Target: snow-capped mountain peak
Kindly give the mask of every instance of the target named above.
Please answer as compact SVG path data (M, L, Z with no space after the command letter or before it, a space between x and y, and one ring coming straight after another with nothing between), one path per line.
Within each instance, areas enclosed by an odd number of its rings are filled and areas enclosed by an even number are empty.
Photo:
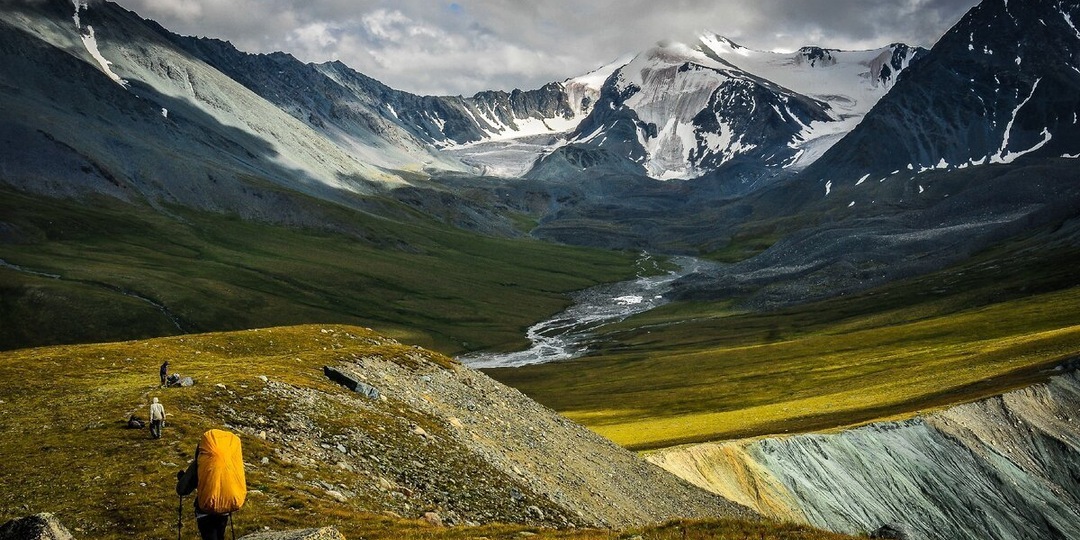
M575 97L579 96L590 100L588 107L582 106L575 111L587 113L598 96L605 82L613 73L634 59L634 55L624 55L607 64L602 66L583 75L564 80L562 84L569 95L569 100L572 106L578 106L583 102Z
M600 103L575 132L572 143L599 147L636 162L650 176L661 179L698 177L734 160L751 160L767 167L801 168L811 163L852 128L893 85L897 73L905 69L922 50L896 44L869 51L845 51L808 46L788 54L753 50L714 33L702 33L694 43L663 42L637 56L615 72L601 94Z

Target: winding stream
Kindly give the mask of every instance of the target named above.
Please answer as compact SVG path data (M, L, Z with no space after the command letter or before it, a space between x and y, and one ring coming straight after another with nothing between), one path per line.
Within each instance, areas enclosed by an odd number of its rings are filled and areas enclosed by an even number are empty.
M9 269L29 275L89 285L103 288L116 293L145 302L155 308L173 324L181 332L187 332L181 322L180 318L164 305L152 299L137 292L114 285L98 281L66 278L61 275L42 272L26 268L0 259L0 267Z
M712 267L714 263L690 257L675 257L670 260L679 268L659 275L644 275L647 270L656 270L657 261L645 253L639 261L639 276L632 280L597 286L571 294L575 304L562 312L529 328L526 335L532 345L526 350L507 353L476 353L462 356L457 359L472 368L518 367L527 365L569 360L583 356L588 350L589 341L593 331L602 326L623 320L629 316L645 312L668 303L665 294L671 290L673 282L685 276Z

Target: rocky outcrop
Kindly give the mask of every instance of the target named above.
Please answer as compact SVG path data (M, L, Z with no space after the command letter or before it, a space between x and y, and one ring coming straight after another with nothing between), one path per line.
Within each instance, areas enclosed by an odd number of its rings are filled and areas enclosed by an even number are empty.
M261 532L243 536L239 540L345 540L345 538L335 527L331 527L316 528L291 531L277 532L271 531Z
M840 433L698 445L661 451L647 459L698 485L746 505L766 515L848 533L873 532L882 538L937 539L1023 539L1080 538L1080 395L1080 375L1074 372L1052 378L1046 383L906 421L878 423Z
M356 377L341 370L324 365L323 370L325 375L331 380L370 399L380 399L380 393L378 389L367 384L361 381Z
M57 519L52 513L41 513L30 516L9 521L0 526L0 540L73 540L73 536Z

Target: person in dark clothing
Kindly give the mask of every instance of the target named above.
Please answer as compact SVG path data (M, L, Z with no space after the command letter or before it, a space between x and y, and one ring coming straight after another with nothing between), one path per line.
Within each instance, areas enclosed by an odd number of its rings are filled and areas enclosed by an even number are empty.
M160 385L165 388L166 385L166 378L167 380L169 362L165 361L160 367L159 373L160 375Z
M199 507L197 497L194 504L197 527L202 540L224 540L229 516L203 512ZM195 457L186 471L178 472L178 479L176 490L178 495L185 496L191 493L198 487L198 466L199 448L196 447Z

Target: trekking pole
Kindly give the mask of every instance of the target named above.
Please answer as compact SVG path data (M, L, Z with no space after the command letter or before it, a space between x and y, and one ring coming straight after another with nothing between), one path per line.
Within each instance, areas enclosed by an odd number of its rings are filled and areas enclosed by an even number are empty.
M182 501L184 496L180 495L179 497L178 512L178 540L181 540L182 521L183 505Z
M229 515L229 521L230 527L232 534L232 540L236 540L234 519L231 512Z

